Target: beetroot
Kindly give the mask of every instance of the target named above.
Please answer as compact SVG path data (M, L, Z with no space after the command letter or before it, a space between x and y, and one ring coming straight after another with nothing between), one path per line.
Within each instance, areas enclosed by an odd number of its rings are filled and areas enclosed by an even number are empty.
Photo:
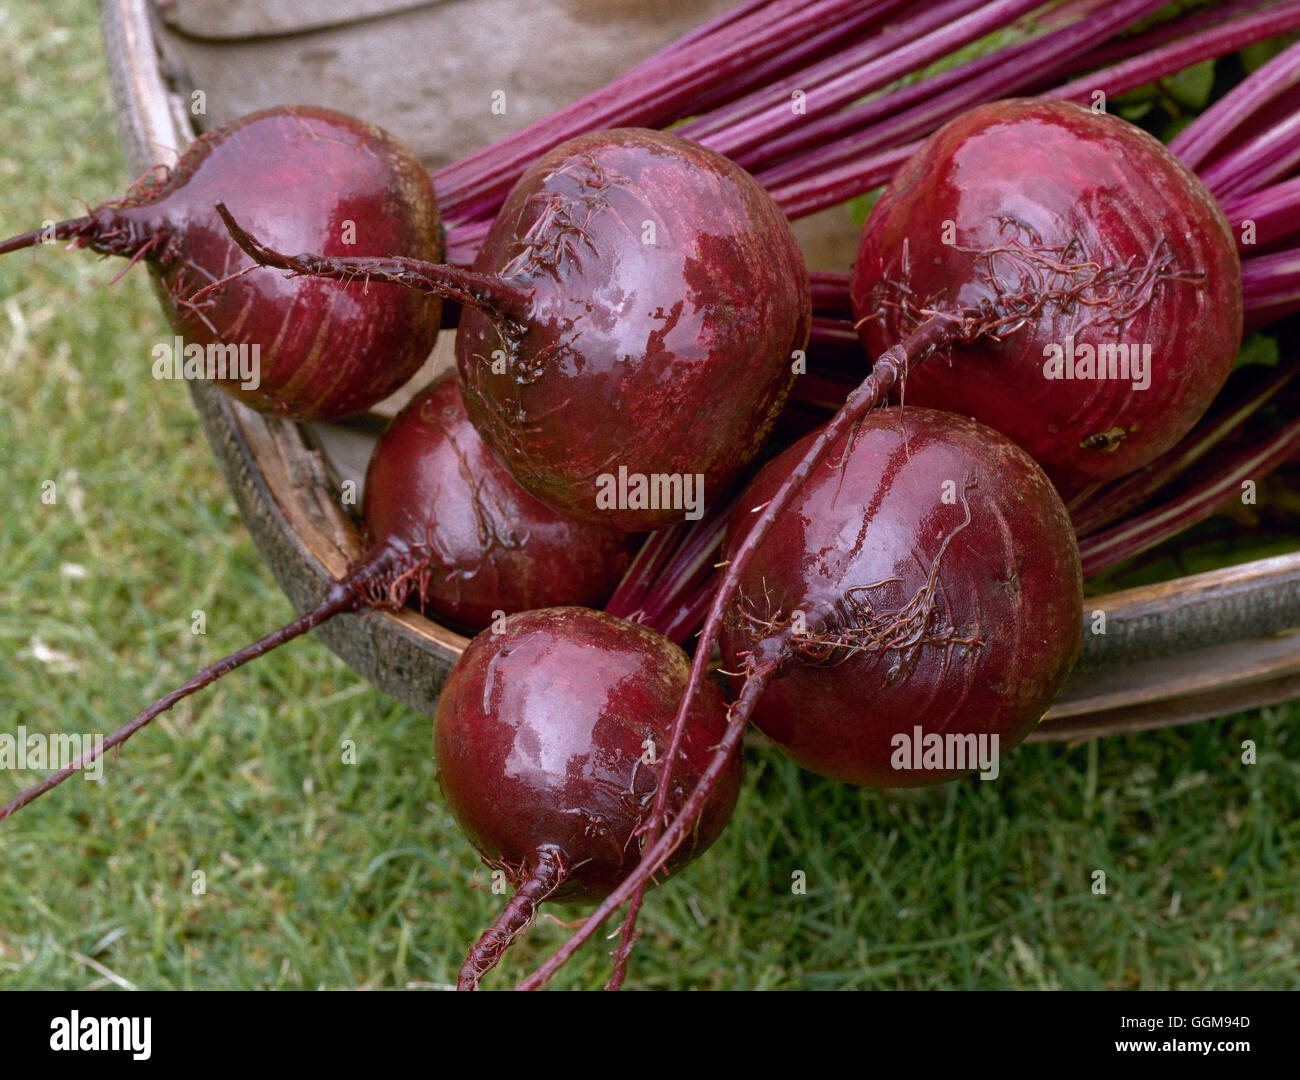
M228 216L234 238L257 260L301 274L398 282L465 302L457 338L458 361L467 410L486 443L530 493L574 518L611 523L633 532L677 522L708 498L721 497L770 431L794 377L794 353L806 345L811 317L810 283L799 248L781 212L753 178L723 157L675 136L637 128L592 133L566 142L537 161L516 184L484 243L472 272L403 259L323 258L314 254L288 256L252 237Z
M1081 646L1082 593L1078 553L1065 509L1043 471L1008 439L957 415L910 407L870 412L851 441L841 438L765 539L743 575L721 639L724 665L729 672L744 669L746 657L779 649L787 659L754 710L754 723L802 766L833 779L882 787L941 783L976 768L975 739L963 740L969 768L913 768L937 742L927 736L997 736L996 752L1012 749L1031 730L1060 689ZM811 435L766 465L740 499L745 508L764 505L807 450ZM728 535L727 557L733 559L754 515L740 514ZM806 631L791 626L792 613L801 612Z
M475 630L489 623L497 610L510 614L533 606L580 602L602 603L612 592L630 562L636 540L614 528L565 519L527 494L488 453L466 417L453 377L445 377L424 390L395 418L376 447L368 469L364 505L367 551L346 576L330 585L320 603L280 629L202 670L184 685L168 693L104 741L100 754L118 745L174 704L229 672L340 614L372 607L397 608L411 602L433 616ZM67 768L18 795L0 809L2 820L76 771Z
M495 220L474 265L532 285L537 291L526 333L503 332L477 312L467 312L457 337L457 355L468 410L483 434L529 491L571 514L640 530L681 519L672 509L599 508L594 480L623 466L633 475L705 476L705 491L721 495L738 469L755 455L780 410L792 379L792 353L805 347L812 314L808 274L788 223L771 199L749 175L719 155L677 137L626 129L576 138L543 156L522 176ZM492 356L504 348L509 358L504 371L493 371Z
M440 303L393 286L290 279L260 270L234 245L213 204L224 203L265 237L284 247L340 254L404 255L438 261L444 248L433 188L417 157L404 144L378 128L327 109L299 105L258 112L201 136L187 148L173 170L154 170L123 199L98 206L83 217L57 224L53 235L96 251L146 261L155 275L170 322L186 347L203 347L204 363L222 361L235 371L235 350L245 346L241 376L215 379L227 392L256 409L303 420L331 419L365 410L404 384L428 357L440 323ZM0 253L41 242L38 230L0 244ZM164 372L181 369L173 341L171 362L155 365Z
M363 503L363 519L374 549L401 548L421 576L418 601L429 615L474 631L489 624L498 610L508 613L565 603L598 606L607 599L628 565L635 547L631 537L609 526L580 522L561 516L529 495L488 451L469 420L451 372L416 397L389 426L369 460Z
M1170 448L1197 422L1227 378L1241 343L1242 313L1240 264L1226 218L1203 184L1157 140L1123 120L1064 102L1029 99L997 102L968 111L935 133L898 173L876 204L864 229L852 281L852 300L863 343L875 356L938 313L952 317L948 339L938 344L938 358L906 374L906 401L974 416L1015 440L1067 489L1131 472ZM1132 354L1150 346L1149 370L1140 374L1118 354L1114 375L1102 353L1117 346ZM1050 377L1059 349L1061 374L1076 378Z
M439 784L456 819L487 865L502 870L519 892L468 957L459 984L471 989L531 920L541 899L592 901L606 896L638 861L640 837L653 802L668 742L669 725L686 682L689 661L678 647L645 627L584 608L560 607L512 616L502 632L485 631L472 641L441 692L435 723L435 747ZM719 688L710 684L693 708L679 752L666 813L675 815L709 760L725 726L726 706ZM670 873L703 852L722 831L734 806L740 778L740 757L734 753L696 820L689 842L678 848L664 871Z

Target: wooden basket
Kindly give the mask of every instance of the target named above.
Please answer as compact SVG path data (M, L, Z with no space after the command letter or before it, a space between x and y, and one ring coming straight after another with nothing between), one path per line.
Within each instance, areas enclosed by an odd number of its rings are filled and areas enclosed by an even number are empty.
M102 0L103 31L126 153L137 176L152 164L171 162L196 131L274 104L324 104L383 125L408 142L432 166L454 159L598 86L663 44L729 6L731 0L667 4L651 0L383 0ZM1296 553L1087 600L1084 653L1069 684L1031 739L1075 739L1203 719L1300 695L1300 554ZM370 449L386 417L450 359L451 333L444 333L429 365L403 394L348 424L300 425L255 413L204 382L190 383L194 404L248 528L282 588L300 611L311 607L360 550L357 528L332 498L344 478L360 482ZM378 687L424 713L432 713L442 682L467 640L413 611L337 617L316 631L344 661ZM846 267L856 240L842 215L831 213L798 223L811 266ZM508 124L482 105L502 81L512 101ZM1105 634L1092 634L1095 611L1105 611ZM198 90L207 114L194 117Z

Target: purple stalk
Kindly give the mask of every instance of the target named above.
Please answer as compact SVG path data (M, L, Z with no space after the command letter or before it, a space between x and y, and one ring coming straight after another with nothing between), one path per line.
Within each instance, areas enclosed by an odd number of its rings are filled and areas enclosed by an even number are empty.
M790 402L818 413L822 423L840 408L854 384L847 380L842 380L826 375L808 373L798 378L791 392Z
M756 92L709 116L683 126L678 132L730 157L817 117L825 115L912 72L1001 27L1041 5L1040 0L1001 0L983 5L974 0L951 0L932 9L925 9L908 23ZM791 94L804 92L804 112L795 112Z
M858 13L853 20L836 22L801 43L796 43L769 60L752 66L741 76L702 92L692 101L690 111L697 114L716 109L748 93L762 88L791 73L834 54L834 48L862 35L867 30L878 33L877 23L891 12L873 8ZM895 0L889 7L901 7L906 0Z
M822 313L836 313L847 314L851 313L851 304L849 300L849 275L836 272L815 271L810 274L813 306L814 311Z
M1043 96L1087 103L1099 88L1112 97L1210 58L1233 52L1249 44L1300 27L1300 0L1287 0L1266 11L1211 28L1105 70L1088 75L1046 92ZM871 153L863 160L834 164L840 153L838 144L805 154L798 175L774 184L766 171L757 176L789 216L798 217L827 208L874 189L889 180L895 170L919 147L919 141Z
M472 222L461 222L448 225L447 234L446 260L453 265L468 267L472 265L483 242L491 226L491 221L484 220Z
M784 171L797 172L798 157L812 148L834 145L845 150L840 159L862 153L865 149L889 143L873 136L884 121L921 108L1006 64L1011 65L1023 60L1034 43L1030 40L972 60L938 74L874 98L868 102L809 122L792 131L735 156L736 161L750 171L766 170L765 174L777 183L784 174L782 164L790 162ZM842 140L855 133L858 138L851 142Z
M664 615L658 627L660 632L675 643L684 646L687 641L698 633L712 603L718 583L718 577L715 572L698 589L694 595L681 603L678 607Z
M701 584L712 576L714 563L735 508L734 500L716 508L693 526L669 565L654 584L645 601L646 622L657 626L666 610L678 603L683 595L691 593Z
M1261 442L1242 449L1207 473L1191 491L1179 494L1164 504L1102 533L1084 539L1079 545L1083 571L1086 578L1127 560L1174 536L1210 516L1229 499L1240 495L1242 483L1249 481L1260 482L1276 468L1285 463L1300 449L1300 418L1293 419Z
M679 523L651 533L643 543L605 607L607 613L630 620L643 611L644 598L688 530L687 523Z
M1047 92L1043 96L1089 103L1093 90L1102 89L1110 97L1144 85L1206 60L1235 52L1246 46L1300 27L1300 0L1285 0L1266 10L1215 26L1100 71L1088 74Z
M860 346L860 340L851 319L814 316L810 333L810 344L855 347Z
M648 72L653 72L664 60L675 58L689 47L730 28L743 19L759 16L765 11L770 14L773 0L749 0L731 8L718 17L675 39L628 70L626 74L643 75Z
M1222 207L1231 224L1243 255L1249 255L1252 246L1241 244L1242 226L1245 221L1253 221L1255 228L1254 245L1262 246L1290 236L1300 231L1300 177L1296 177L1250 194L1227 200Z
M1232 3L1217 3L1207 9L1184 14L1140 33L1128 35L1079 58L1069 69L1072 75L1116 64L1207 28L1224 23L1271 5L1275 0L1238 0Z
M1293 365L1279 372L1271 371L1261 382L1258 371L1247 368L1238 372L1217 400L1214 413L1203 420L1178 444L1142 469L1108 485L1103 485L1091 496L1071 507L1071 516L1077 536L1085 537L1119 521L1153 497L1172 480L1196 464L1273 398L1295 375L1300 368Z
M690 110L697 94L742 77L755 65L776 57L835 23L859 29L898 4L899 0L872 0L864 5L847 0L775 0L769 5L732 23L723 43L709 35L663 59L617 79L509 137L434 172L433 179L445 217L473 218L492 209L530 162L554 146L580 132L621 125L662 126Z
M1243 262L1243 297L1247 314L1246 330L1252 330L1300 309L1300 248L1292 248L1284 251L1252 258Z
M784 138L773 140L762 148L762 159L773 161L785 156L791 160L761 173L765 184L780 184L791 179L809 175L810 170L850 163L873 151L924 135L975 104L1009 95L1052 74L1087 49L1163 6L1160 0L1120 0L1092 18L1058 29L990 56L970 61L931 81L936 93L882 121L877 119L882 102L903 96L897 93L813 123ZM790 157L807 146L822 146L813 166L803 157ZM845 131L853 131L852 136L840 137Z
M710 510L699 522L686 522L655 532L649 536L605 609L608 613L640 622L681 645L699 625L690 623L691 613L699 608L701 593L714 578L713 561L721 544L735 504L727 503Z
M826 209L868 192L888 182L896 170L918 150L922 143L917 141L872 154L865 161L848 163L829 167L820 162L806 165L799 177L778 184L771 181L764 172L756 176L789 218L795 219Z
M1297 43L1254 72L1198 117L1193 123L1170 142L1169 148L1192 169L1199 169L1218 146L1236 130L1238 126L1286 90L1300 82L1300 43Z
M1288 174L1300 161L1300 110L1296 110L1278 123L1255 135L1225 156L1202 169L1199 174L1209 189L1221 202L1256 192L1275 180Z
M695 139L733 127L741 121L751 118L766 109L775 95L781 96L780 104L788 108L790 92L797 89L807 91L831 79L885 54L890 47L908 43L941 25L942 21L936 21L934 11L904 18L884 33L865 40L806 70L776 84L757 87L754 92L738 96L724 107L694 118L678 129L683 136ZM940 10L940 15L960 14L977 8L987 0L946 0Z

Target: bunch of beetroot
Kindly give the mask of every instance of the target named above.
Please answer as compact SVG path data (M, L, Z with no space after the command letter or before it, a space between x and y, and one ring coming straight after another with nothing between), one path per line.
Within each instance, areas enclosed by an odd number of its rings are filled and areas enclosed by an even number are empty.
M465 960L459 984L473 989L549 898L593 902L596 910L525 986L538 987L623 904L629 905L610 986L622 984L645 889L703 852L727 823L739 784L741 738L750 720L806 769L851 783L893 787L944 782L977 769L976 747L1010 750L1037 724L1070 673L1082 638L1081 519L1099 531L1158 490L1173 455L1207 440L1202 419L1230 375L1248 310L1271 318L1300 306L1300 283L1270 266L1245 274L1224 202L1263 221L1275 253L1294 241L1300 193L1287 186L1300 152L1257 142L1287 124L1259 112L1287 95L1300 61L1288 53L1189 132L1182 159L1134 125L1078 103L1071 83L1045 96L968 105L1068 73L1081 54L1139 82L1300 23L1300 11L1183 21L1159 48L1112 36L1159 5L1130 0L862 105L852 101L1038 6L954 1L880 31L895 4L822 3L781 52L786 3L754 3L664 52L606 91L602 112L566 111L433 178L384 132L320 109L275 109L199 139L170 173L53 230L56 237L151 265L175 328L203 345L262 347L260 386L224 383L250 406L301 420L365 410L407 381L428 353L446 300L460 305L456 374L428 386L394 419L372 454L362 508L366 554L311 610L157 701L104 743L114 747L184 696L338 613L408 605L476 635L447 680L434 723L440 787L485 864L505 874L516 892ZM809 275L787 221L893 176L866 222L852 279ZM827 91L803 125L764 104L792 72ZM250 189L238 163L255 152L283 164ZM87 763L80 761L0 807L4 818ZM626 125L578 133L581 124L665 124L684 111L697 117L675 134ZM1257 137L1232 141L1223 116L1256 118ZM726 93L708 75L707 55L734 80ZM1294 452L1291 428L1271 453Z

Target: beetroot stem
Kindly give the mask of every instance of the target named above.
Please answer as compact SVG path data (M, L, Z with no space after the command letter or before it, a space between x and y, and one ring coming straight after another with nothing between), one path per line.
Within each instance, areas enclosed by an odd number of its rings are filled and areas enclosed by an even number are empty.
M249 257L262 266L287 270L294 275L306 275L346 281L361 279L397 284L457 301L480 311L495 322L509 321L520 327L528 323L531 290L515 286L494 275L483 274L453 266L404 257L331 257L307 253L285 255L256 240L237 223L223 203L214 205L236 243Z
M357 609L361 601L355 589L345 584L335 583L316 607L250 645L205 668L180 687L163 696L89 752L83 754L71 764L37 784L19 793L0 808L0 820L4 820L32 801L96 760L106 751L121 745L135 733L184 698L189 696L233 670L316 627L336 614Z
M1207 518L1238 492L1243 481L1252 480L1257 483L1290 459L1300 447L1300 420L1293 419L1261 442L1244 448L1227 461L1219 463L1188 492L1181 493L1167 502L1101 533L1085 538L1079 545L1083 574L1086 578L1132 558Z
M951 0L947 3L923 8L888 34L881 35L765 87L708 119L702 118L683 126L678 132L728 156L734 156L820 116L826 115L919 69L1042 6L1034 0L997 0L993 3L979 3L972 0ZM791 93L804 92L804 113L791 109Z
M1207 161L1224 140L1253 115L1300 80L1300 43L1297 43L1255 71L1204 112L1190 125L1170 142L1169 146L1190 168L1198 169Z
M90 215L77 218L65 220L54 224L52 232L45 229L34 230L14 236L0 242L0 255L36 246L45 241L47 237L52 235L55 240L73 239L92 230L97 223Z
M1300 113L1293 112L1234 148L1230 153L1198 171L1206 186L1221 202L1249 195L1286 176L1300 161Z
M882 119L877 118L883 103L903 96L901 91L803 126L784 140L776 139L762 148L763 159L785 163L764 168L765 184L780 184L791 178L810 175L799 146L812 147L825 165L846 163L929 132L975 104L1013 93L1058 72L1083 50L1160 7L1159 0L1126 0L1094 15L988 57L978 58L930 80L935 91ZM740 163L753 170L756 165L745 158Z
M645 597L682 539L687 527L685 523L680 523L650 533L634 557L615 591L605 606L605 611L618 617L630 619L642 610Z
M1088 74L1047 92L1043 96L1089 104L1093 90L1104 89L1110 98L1206 60L1230 54L1258 41L1295 29L1300 23L1300 1L1286 0L1275 6L1219 24L1151 50L1131 59Z
M1274 7L1215 26L1117 65L1084 76L1045 92L1043 97L1088 103L1094 90L1103 89L1111 97L1211 58L1225 55L1260 40L1300 27L1300 2L1289 0ZM876 150L862 158L851 136L809 150L798 159L795 169L761 170L755 175L790 218L806 216L872 190L890 179L898 167L915 153L921 141Z
M770 63L782 68L785 56L830 27L850 36L864 31L882 15L900 6L899 0L871 0L865 4L842 0L778 0L734 21L723 36L708 35L658 61L645 64L511 136L434 172L433 179L444 214L458 218L489 213L531 161L561 142L583 132L617 126L660 126L678 118L697 98L737 79L748 85L755 68L762 68L765 82Z
M1182 474L1202 459L1268 402L1300 371L1300 366L1291 365L1267 378L1265 382L1251 381L1246 389L1241 386L1254 373L1246 368L1220 397L1219 407L1170 450L1141 469L1108 485L1100 485L1087 497L1076 501L1070 512L1076 533L1080 538L1097 532L1123 517L1153 497L1174 478Z
M496 965L515 940L534 920L539 905L562 884L569 874L569 868L561 854L550 848L540 848L536 854L536 864L526 876L494 922L470 949L458 975L457 989L463 991L476 990L482 977Z
M1254 246L1263 246L1290 236L1300 229L1300 177L1294 177L1245 196L1227 200L1223 206L1244 258L1249 258L1251 247L1241 243L1242 225L1247 219L1255 223Z

